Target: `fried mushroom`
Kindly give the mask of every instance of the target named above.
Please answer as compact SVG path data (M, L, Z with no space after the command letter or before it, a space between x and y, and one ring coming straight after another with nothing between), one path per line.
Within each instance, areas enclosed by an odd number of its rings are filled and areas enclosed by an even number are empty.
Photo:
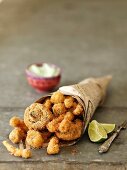
M10 153L11 154L17 157L30 158L32 154L31 153L30 149L23 149L17 148L10 144L6 141L3 141L3 144Z
M76 115L81 115L83 112L83 107L78 103L75 107L74 111L73 109L73 114Z
M11 118L9 123L10 125L10 126L14 127L18 127L25 131L29 130L28 129L24 122L21 118L15 116Z
M15 128L10 132L9 137L9 139L13 142L11 143L15 143L15 144L20 142L20 141L25 139L26 137L26 133L24 133L24 131L20 128L17 127Z
M73 106L74 98L71 96L67 96L64 101L65 107L67 108L71 108Z
M53 119L53 115L51 111L42 104L38 103L34 103L28 107L27 108L25 111L24 116L24 121L26 125L29 129L40 130L45 129L46 124Z
M52 108L54 115L57 116L61 114L63 114L67 111L66 110L64 103L56 103L58 104L54 104L54 106Z
M56 137L52 137L49 142L48 145L47 149L47 153L51 155L52 154L56 154L60 152L59 141L60 140Z
M58 130L63 133L68 131L72 123L73 118L74 120L74 116L71 112L67 112L65 116L64 117L64 118L59 125Z
M50 122L46 125L48 126L46 126L50 133L51 132L56 132L58 130L59 124L64 118L65 114L61 114L59 117L55 118Z
M52 107L52 104L49 98L45 99L44 103L43 103L45 107L49 109L49 111Z
M57 91L56 92L55 91L51 97L51 102L54 104L60 103L64 102L65 97L64 96L61 92Z
M43 146L44 140L40 132L33 130L29 130L27 133L26 141L28 145L34 148L41 148Z
M81 120L79 119L77 119L73 122L71 122L70 126L67 132L61 133L63 132L58 131L55 133L58 138L64 140L68 141L77 139L81 136L83 127L83 124Z

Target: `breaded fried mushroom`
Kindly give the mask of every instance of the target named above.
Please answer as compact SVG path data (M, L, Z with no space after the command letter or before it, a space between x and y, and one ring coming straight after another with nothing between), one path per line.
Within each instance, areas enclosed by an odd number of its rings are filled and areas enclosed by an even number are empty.
M49 111L52 107L52 104L49 98L45 99L44 103L43 103L45 107L49 109Z
M59 104L54 104L54 106L52 107L54 115L57 116L61 114L63 114L67 111L66 110L64 103L57 103Z
M31 149L23 149L22 152L22 157L28 159L26 158L30 158L32 155L31 151L29 150Z
M30 158L32 156L32 152L31 152L30 148L29 144L28 146L26 141L25 140L26 148L24 148L24 145L22 141L20 141L19 145L19 149L22 150L22 157L25 158Z
M51 155L52 154L56 154L60 152L59 141L57 137L52 137L50 140L49 144L48 142L47 153Z
M27 108L25 111L24 116L24 121L26 125L29 129L40 130L46 129L45 128L46 124L53 119L53 115L51 111L42 104L38 103L34 103L28 107Z
M46 126L50 133L51 132L56 132L58 130L59 124L64 118L64 114L61 114L59 117L55 118L50 122L46 125L48 126Z
M44 140L40 132L33 130L29 130L27 133L26 141L28 145L34 148L41 148L43 146Z
M66 112L65 117L64 115L64 119L67 119L71 121L75 118L74 117L73 113L69 112Z
M58 131L58 132L55 133L58 138L63 140L67 140L66 141L78 139L81 135L82 134L83 124L81 120L80 119L76 119L75 122L71 122L70 126L68 130L68 131L63 133Z
M83 107L79 104L77 104L77 105L73 111L73 114L76 115L81 115L83 112Z
M66 119L64 119L59 125L58 130L63 133L64 133L68 131L70 127L72 122L70 120Z
M18 127L25 131L29 130L28 129L24 122L21 118L15 116L11 118L9 123L10 125L10 126L14 127Z
M65 116L64 117L64 118L59 125L58 130L63 133L68 131L72 123L71 121L74 119L74 115L70 112L67 112Z
M22 156L22 154L20 149L15 147L7 142L8 141L3 141L3 144L10 153L15 156L20 157Z
M60 103L64 102L65 97L64 96L61 92L57 91L56 92L55 91L51 97L51 102L54 104Z
M25 135L24 131L20 128L17 127L13 129L9 135L9 139L13 142L11 143L19 143L20 141L25 139L26 137L26 133Z
M67 96L64 101L65 107L67 108L71 108L73 106L74 98L71 96Z
M31 153L30 149L23 149L17 148L13 146L6 141L3 141L3 144L9 152L13 155L17 157L30 158L32 154Z

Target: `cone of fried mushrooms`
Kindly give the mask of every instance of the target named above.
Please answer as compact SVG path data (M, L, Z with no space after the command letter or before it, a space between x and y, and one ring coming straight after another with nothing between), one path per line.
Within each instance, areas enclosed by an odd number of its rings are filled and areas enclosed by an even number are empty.
M19 147L15 147L10 144L6 141L3 141L3 144L12 155L27 158L31 157L31 148L39 149L43 147L47 147L47 154L55 154L59 153L62 146L71 145L75 143L80 139L84 132L97 107L102 104L105 98L107 87L111 80L112 76L104 76L106 77L94 78L89 78L84 80L77 84L73 85L60 87L59 90L51 94L44 96L26 108L24 115L24 120L18 117L12 117L10 120L10 125L14 128L9 135L11 142L15 144L19 144Z

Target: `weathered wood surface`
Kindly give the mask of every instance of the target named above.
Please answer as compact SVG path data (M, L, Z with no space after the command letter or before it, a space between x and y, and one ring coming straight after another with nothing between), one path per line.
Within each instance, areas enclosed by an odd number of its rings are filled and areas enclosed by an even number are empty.
M0 95L0 141L6 139L11 129L8 124L9 118L13 115L23 115L23 112L26 106L37 100L42 94L37 94L33 89L29 87L26 81L24 70L28 64L35 62L43 62L43 61L56 63L63 68L63 75L61 85L76 83L90 76L99 76L109 74L113 74L113 79L110 87L108 91L108 95L103 107L96 111L95 118L99 121L119 124L120 123L127 118L127 33L127 1L123 0L119 1L107 0L108 1L96 0L87 1L65 0L50 0L46 1L22 0L4 0L0 5ZM33 151L33 158L26 160L11 156L1 144L0 147L0 170L11 169L43 169L66 169L122 169L122 170L127 168L127 132L123 130L117 139L116 139L108 153L101 155L97 151L99 144L94 144L90 142L86 133L79 143L74 146L63 148L60 154L55 156L48 156L44 150ZM78 153L72 154L72 150L76 148L77 152Z

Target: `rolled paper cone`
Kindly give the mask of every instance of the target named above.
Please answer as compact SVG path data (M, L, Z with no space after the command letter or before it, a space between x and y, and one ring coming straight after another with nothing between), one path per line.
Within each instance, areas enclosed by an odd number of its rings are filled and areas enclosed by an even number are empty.
M97 107L101 105L104 101L106 94L107 88L112 78L112 76L103 76L105 77L95 78L89 78L82 81L77 84L67 86L63 86L59 88L59 91L65 95L70 95L78 100L79 103L83 106L84 110L83 118L84 120L84 126L82 134L84 134L85 131L87 126L91 119ZM50 94L48 95L43 97L36 101L38 103L42 103L46 96L47 97L52 95ZM75 143L77 140L74 141L69 143L66 145L71 145Z
M86 128L95 111L97 107L103 103L106 95L107 88L112 78L112 76L104 76L106 77L94 78L89 78L82 81L77 84L68 86L64 86L59 88L60 92L66 95L70 95L79 97L82 101L83 102L79 101L83 106L84 110L84 121L85 123L84 128L84 132Z

